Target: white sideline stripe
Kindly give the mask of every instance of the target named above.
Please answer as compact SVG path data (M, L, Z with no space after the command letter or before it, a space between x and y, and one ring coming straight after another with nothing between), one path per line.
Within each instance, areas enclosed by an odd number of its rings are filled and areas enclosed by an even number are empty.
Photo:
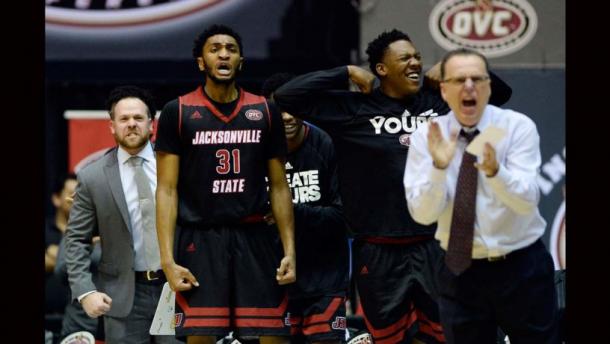
M109 119L109 115L107 111L103 110L66 110L64 113L64 118L68 120L73 119ZM157 111L154 119L158 119L161 111Z

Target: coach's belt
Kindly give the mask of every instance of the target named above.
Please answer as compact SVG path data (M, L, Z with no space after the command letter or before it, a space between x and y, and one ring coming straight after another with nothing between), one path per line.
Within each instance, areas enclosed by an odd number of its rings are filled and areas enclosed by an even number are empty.
M504 255L491 257L483 258L473 258L473 261L486 262L484 261L491 262L497 262L505 260L508 258L508 254L506 254Z
M155 271L135 271L136 282L137 281L144 282L161 281L165 281L165 277L163 271L164 270L159 270Z
M472 259L475 260L480 261L497 262L507 260L510 256L512 260L517 256L524 254L530 250L538 248L543 248L544 244L542 243L541 239L537 239L536 241L528 246L509 252L503 255L497 256L478 259Z
M489 257L486 259L490 262L495 262L505 260L507 257L507 255L501 255L503 256Z

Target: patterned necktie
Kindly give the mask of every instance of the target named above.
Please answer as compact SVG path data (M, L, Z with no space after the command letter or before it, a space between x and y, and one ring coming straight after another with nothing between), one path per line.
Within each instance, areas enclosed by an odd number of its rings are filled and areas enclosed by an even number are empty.
M476 156L464 151L457 182L448 246L445 258L446 265L455 275L459 275L468 268L471 264L475 217L477 182L478 170L473 166L477 160ZM460 135L466 138L469 144L479 133L478 129L468 134L461 130Z
M156 270L160 265L160 257L158 244L157 240L156 229L155 208L154 197L150 187L149 180L143 168L144 159L138 156L132 156L128 161L134 169L135 173L134 177L138 192L138 196L142 218L144 249L144 255L148 270Z

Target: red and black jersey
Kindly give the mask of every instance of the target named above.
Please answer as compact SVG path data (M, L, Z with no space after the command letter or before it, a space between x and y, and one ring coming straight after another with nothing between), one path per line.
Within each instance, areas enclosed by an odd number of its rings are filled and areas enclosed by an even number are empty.
M291 298L303 298L327 295L344 296L348 288L349 268L349 255L346 222L344 218L338 188L337 167L334 149L330 137L320 129L304 123L305 136L301 146L287 155L286 168L286 175L292 192L294 207L296 256L298 264L298 280L289 286L288 291Z
M286 154L284 127L279 112L267 103L265 98L240 90L237 103L231 113L221 113L200 86L194 91L166 104L159 118L155 150L180 156L178 187L178 225L206 225L233 224L252 221L262 217L269 209L265 178L267 174L267 160L274 158L284 158Z
M347 91L349 77L346 66L305 74L291 80L274 92L274 99L279 107L295 116L302 118L324 129L332 138L337 155L340 191L348 224L357 237L369 236L402 237L433 235L435 225L422 225L414 221L409 214L404 193L403 178L410 136L419 126L435 116L446 115L450 110L438 91L425 86L417 93L406 99L396 99L386 96L378 87L370 94ZM511 88L490 72L492 79L492 97L490 103L501 104L510 98Z

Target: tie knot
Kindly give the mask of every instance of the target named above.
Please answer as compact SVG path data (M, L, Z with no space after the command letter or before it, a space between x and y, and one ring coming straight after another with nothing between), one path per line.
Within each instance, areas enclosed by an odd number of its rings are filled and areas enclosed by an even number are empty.
M144 160L142 157L138 156L133 156L128 159L129 164L134 167L138 167L143 165Z
M461 129L460 134L460 136L464 137L467 141L469 143L480 133L478 129L473 130L475 131L467 132L463 129Z

